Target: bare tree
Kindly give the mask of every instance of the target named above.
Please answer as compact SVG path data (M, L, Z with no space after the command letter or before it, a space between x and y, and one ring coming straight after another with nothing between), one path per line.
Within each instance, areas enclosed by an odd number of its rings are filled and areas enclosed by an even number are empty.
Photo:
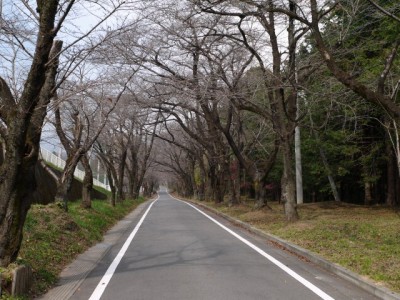
M111 192L110 203L114 208L116 204L116 183L118 182L118 178L116 169L115 154L114 156L115 150L115 146L114 139L109 137L108 135L107 140L110 144L106 144L101 137L97 140L94 146L96 152L98 157L101 161L104 166L105 166L107 179L109 183ZM110 132L107 129L106 131L109 135Z
M125 81L115 95L111 96L104 91L100 93L91 92L91 89L78 89L80 92L73 98L68 100L66 99L60 103L55 103L55 119L54 124L58 136L63 146L67 153L67 158L66 165L58 181L56 197L56 201L63 203L64 210L68 210L67 201L67 196L72 184L73 176L75 170L80 160L91 148L101 133L108 121L109 116L115 108L118 102L123 95L129 83L136 71L135 70L126 78L121 80ZM70 121L63 128L60 106L62 105L66 108L67 118L63 118ZM91 170L87 166L86 160L86 169L88 173L86 179L89 182L84 182L84 187L90 188L92 179L90 177ZM86 197L83 202L84 207L90 207L90 199ZM88 190L83 193L88 197ZM105 83L102 88L105 89L106 85Z
M0 266L6 266L16 259L22 238L22 230L26 215L31 203L31 197L36 185L34 168L38 158L41 130L46 113L47 107L60 82L55 83L60 54L89 35L103 22L123 4L116 1L109 2L105 5L96 25L90 30L73 39L72 43L61 49L62 43L54 40L65 24L71 11L80 4L76 0L66 1L51 0L47 1L36 1L36 7L29 1L14 1L2 12L0 37L7 43L6 51L1 51L2 63L2 72L0 82L0 108L2 148L5 149L5 158L0 168ZM68 73L63 78L65 79Z
M216 32L219 36L242 43L258 62L263 78L269 102L271 119L279 140L284 168L282 178L282 198L285 208L286 217L288 221L297 221L295 175L293 167L293 155L292 151L293 135L297 123L296 116L296 102L299 84L302 80L301 76L296 77L296 56L297 42L306 32L307 28L296 28L291 14L284 18L276 12L276 2L271 0L266 2L248 1L241 3L234 1L220 1L213 3L206 1L193 1L198 5L202 12L219 15L230 19L237 29L223 32ZM288 28L287 42L283 43L282 37L278 36L279 28L284 26ZM294 15L296 6L293 1L287 1L285 8ZM252 30L254 23L265 30L260 33L256 30ZM262 51L264 45L270 49L268 57ZM287 56L281 55L283 46L287 52ZM260 110L254 107L248 107L255 112ZM267 110L261 109L265 114ZM259 43L264 40L264 44Z
M145 110L141 110L139 115L136 116L134 132L134 135L129 146L127 170L129 186L128 187L128 197L132 199L138 199L140 188L142 187L145 176L149 168L150 161L149 160L152 152L156 130L158 125L158 117L156 112L155 114L149 109Z
M172 137L168 134L164 133L164 135L158 135L158 139L156 142L156 147L164 150L160 151L156 151L156 163L159 170L170 177L172 173L175 178L174 183L170 178L169 182L170 188L185 197L192 197L195 192L195 180L194 176L195 160L196 157L191 149L190 140L186 138L184 133L181 133L175 137L173 142L168 138ZM177 133L183 129L177 128Z
M61 42L54 43L54 40L63 21L70 9L66 8L65 12L57 22L56 15L59 8L59 1L49 1L45 2L38 2L39 18L38 22L37 39L34 52L31 58L29 72L27 76L20 96L13 95L7 82L1 77L0 82L0 97L1 103L0 110L2 143L6 149L5 158L0 168L0 266L6 266L17 258L22 236L22 230L26 215L31 203L30 195L35 188L34 168L38 157L40 136L45 113L45 108L54 92L55 78L58 62L58 54L61 50Z

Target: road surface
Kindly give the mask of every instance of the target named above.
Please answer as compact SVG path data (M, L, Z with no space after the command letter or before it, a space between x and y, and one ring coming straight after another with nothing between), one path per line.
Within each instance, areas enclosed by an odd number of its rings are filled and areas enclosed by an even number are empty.
M260 238L254 236L239 228L232 226L225 221L215 216L209 216L186 203L174 199L164 191L159 193L158 200L151 203L140 218L132 224L132 228L111 250L99 263L70 299L141 299L148 300L159 299L184 300L211 299L215 300L224 299L236 300L253 299L378 299L350 283L313 265L277 248Z

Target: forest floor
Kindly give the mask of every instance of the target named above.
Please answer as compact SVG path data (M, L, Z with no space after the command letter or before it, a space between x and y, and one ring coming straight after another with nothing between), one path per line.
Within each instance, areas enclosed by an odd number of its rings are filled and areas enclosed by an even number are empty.
M101 200L92 200L92 209L83 209L80 205L80 201L70 203L68 213L63 210L56 204L42 205L33 205L28 213L24 228L24 234L22 246L17 262L11 265L6 269L0 269L2 276L2 285L3 295L0 299L16 299L6 295L9 292L11 280L11 271L19 264L29 265L33 271L34 282L28 299L45 293L50 287L56 283L59 274L68 264L74 260L77 255L83 252L91 246L102 240L104 233L116 223L139 205L144 202L143 198L136 200L126 200L113 207L107 201Z
M268 233L275 235L311 251L330 261L342 266L396 292L400 292L400 212L386 207L378 206L367 207L343 203L327 202L314 203L299 205L298 210L300 221L293 223L286 223L282 205L275 202L270 202L268 207L257 210L253 209L253 202L244 201L240 205L229 207L225 204L217 204L210 202L201 202L219 211L249 224Z

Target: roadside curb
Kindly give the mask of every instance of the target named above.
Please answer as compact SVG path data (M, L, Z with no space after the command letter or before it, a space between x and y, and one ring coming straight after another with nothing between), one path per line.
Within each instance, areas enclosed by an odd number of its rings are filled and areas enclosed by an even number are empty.
M236 219L214 209L203 204L186 199L179 198L180 200L185 201L211 212L223 218L237 226L241 227L258 236L266 239L273 243L278 245L283 248L283 249L308 260L324 269L329 271L344 279L349 281L372 294L385 300L400 300L400 294L394 292L387 288L378 286L373 283L368 281L357 274L325 259L312 252L298 246L271 234L267 233L244 222Z
M89 274L96 266L99 261L106 255L111 248L127 231L132 222L140 215L142 214L145 209L154 199L149 199L135 208L132 212L119 221L108 231L104 235L102 241L96 244L81 254L59 274L59 278L57 284L45 294L39 297L40 300L65 300L70 298L80 286Z

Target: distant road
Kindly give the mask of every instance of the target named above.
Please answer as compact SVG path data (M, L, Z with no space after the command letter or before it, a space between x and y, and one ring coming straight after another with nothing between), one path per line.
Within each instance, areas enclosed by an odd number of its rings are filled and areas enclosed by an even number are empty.
M306 299L378 299L346 281L271 245L239 228L233 227L225 221L213 216L208 217L190 205L172 198L165 191L159 193L159 199L153 203L149 204L148 208L119 243L108 253L82 284L71 299L106 299L110 300L131 299L155 300L159 299L184 300L210 299L214 300L225 299L233 300L258 299Z

